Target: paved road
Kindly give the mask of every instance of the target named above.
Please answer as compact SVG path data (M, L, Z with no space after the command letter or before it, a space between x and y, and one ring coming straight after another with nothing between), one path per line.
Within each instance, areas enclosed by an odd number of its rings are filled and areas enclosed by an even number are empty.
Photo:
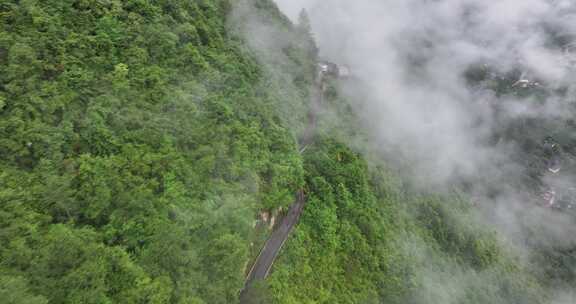
M297 193L295 202L290 207L287 214L283 218L280 224L273 232L265 244L253 267L246 280L247 284L255 280L261 280L266 278L275 259L296 223L297 223L305 205L306 199L302 189Z
M283 217L279 226L274 230L262 249L259 255L253 265L246 279L245 286L240 295L240 303L247 303L246 292L252 283L257 280L264 280L267 276L276 258L294 227L298 223L306 202L306 198L303 190L299 190L296 195L295 201L290 207L287 214ZM299 141L300 151L304 151L308 145L312 144L317 124L317 115L323 102L324 83L322 74L319 74L314 87L308 118L308 123L303 135Z

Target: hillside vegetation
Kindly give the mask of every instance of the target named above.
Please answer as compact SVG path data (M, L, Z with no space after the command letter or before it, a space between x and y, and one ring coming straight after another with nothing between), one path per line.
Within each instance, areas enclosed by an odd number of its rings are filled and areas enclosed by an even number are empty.
M287 243L268 280L255 290L252 301L266 303L452 303L511 303L542 303L545 296L534 277L499 241L495 234L476 225L469 205L463 199L440 196L422 196L407 191L383 162L369 160L346 144L346 129L355 134L354 116L332 86L328 104L341 118L338 132L331 121L321 122L314 145L300 155L297 141L304 127L315 70L316 51L305 25L293 26L269 0L232 1L224 0L34 0L28 1L8 0L0 4L0 300L10 303L237 303L247 269L268 231L258 232L253 225L261 210L276 211L292 202L298 189L306 190L308 201L301 223ZM283 47L258 49L237 29L247 25L254 19L286 36Z

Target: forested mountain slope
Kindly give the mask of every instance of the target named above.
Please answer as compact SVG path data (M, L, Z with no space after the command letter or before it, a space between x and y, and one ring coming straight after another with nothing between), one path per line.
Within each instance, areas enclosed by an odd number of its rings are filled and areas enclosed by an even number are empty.
M19 294L39 302L62 303L177 303L232 303L243 283L243 274L255 210L289 203L293 193L302 183L302 162L298 156L294 137L274 113L273 101L267 92L254 86L262 76L261 70L252 58L243 54L241 42L227 35L226 18L231 6L225 1L9 1L1 3L0 63L1 137L0 142L1 278L7 294ZM12 303L24 303L25 298L15 298Z
M247 268L269 230L259 231L253 227L260 210L276 211L290 204L298 190L306 191L308 199L302 221L286 245L270 277L251 294L253 302L276 303L442 303L541 303L546 296L532 275L492 234L475 225L468 203L455 198L421 196L407 191L382 162L372 161L346 144L346 139L359 133L354 117L332 83L327 94L332 119L321 120L314 145L302 154L298 150L298 139L304 127L315 70L316 53L305 27L292 25L269 0L232 1L224 0L169 1L165 0L54 0L24 1L10 0L0 3L0 297L11 303L237 303ZM281 46L260 49L238 30L250 25L252 18L286 37Z

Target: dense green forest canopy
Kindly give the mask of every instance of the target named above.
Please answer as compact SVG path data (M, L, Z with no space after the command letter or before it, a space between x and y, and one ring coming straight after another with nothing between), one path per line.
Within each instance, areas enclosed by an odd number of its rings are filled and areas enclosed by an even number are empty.
M481 228L464 198L416 195L407 191L385 163L370 159L346 145L347 138L361 133L347 102L338 96L337 82L329 83L327 104L340 119L321 121L314 146L301 155L297 141L305 125L317 53L307 25L293 26L270 0L179 0L6 0L0 4L0 300L11 303L237 303L247 269L270 229L254 223L262 210L278 214L291 203L297 190L305 189L308 201L301 223L285 247L269 279L252 292L253 301L264 303L448 303L446 299L458 299L457 303L543 303L547 295L532 272L501 244L496 234ZM242 33L254 20L284 37L284 44L276 48L258 48Z
M255 210L286 205L303 182L302 160L298 157L293 133L283 126L275 112L273 95L255 86L264 74L252 56L246 55L242 42L227 33L226 17L232 8L227 1L137 1L8 1L0 4L0 105L0 201L0 262L2 289L19 296L11 302L22 303L27 298L49 303L232 303L243 283L244 262L247 258Z

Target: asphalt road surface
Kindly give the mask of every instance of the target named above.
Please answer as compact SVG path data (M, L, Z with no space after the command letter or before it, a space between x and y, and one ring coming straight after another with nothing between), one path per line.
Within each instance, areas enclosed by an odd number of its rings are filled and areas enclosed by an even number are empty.
M246 279L245 286L240 295L240 303L247 303L246 292L252 283L258 280L263 280L267 277L272 266L275 260L294 227L298 223L306 202L306 198L303 190L299 190L296 195L295 201L290 207L287 214L283 217L279 226L274 230L262 249L259 255L253 265ZM312 144L317 123L317 115L323 102L324 86L323 75L320 73L316 82L308 116L308 123L303 135L299 142L300 151L304 151L308 145Z
M267 276L274 261L288 237L294 226L297 224L306 202L306 199L303 191L298 191L295 202L291 205L286 216L284 216L280 224L272 234L265 244L246 280L247 284L255 280L262 280Z

